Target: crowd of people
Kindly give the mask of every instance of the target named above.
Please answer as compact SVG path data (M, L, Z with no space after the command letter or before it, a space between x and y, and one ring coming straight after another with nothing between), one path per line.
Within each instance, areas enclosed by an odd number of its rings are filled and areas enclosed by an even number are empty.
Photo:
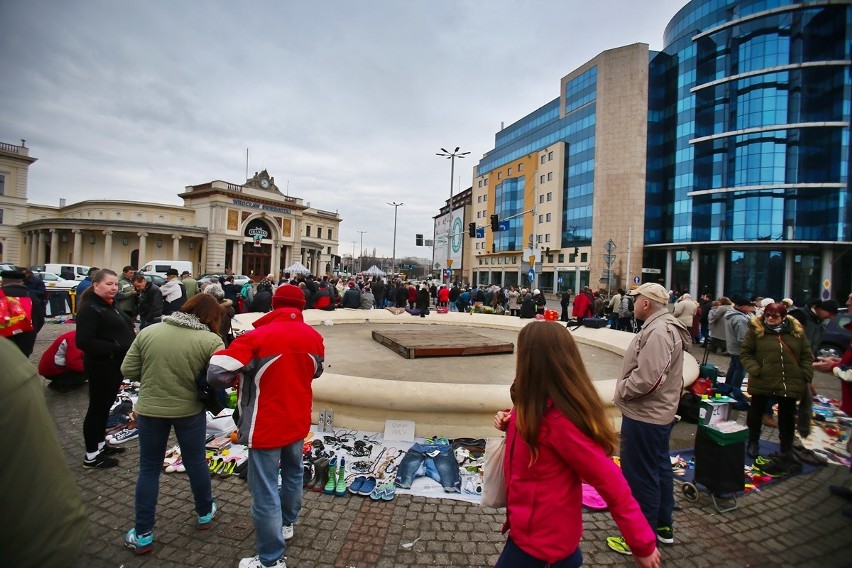
M77 304L76 330L61 335L44 354L39 369L66 384L88 383L89 401L82 432L86 448L81 467L94 471L118 467L125 448L108 444L105 434L109 412L124 378L141 384L136 408L140 447L134 525L125 535L125 545L140 554L152 551L162 461L172 429L177 436L195 505L198 529L208 529L218 512L205 459L206 420L198 389L199 382L215 389L231 387L238 391L238 440L249 447L248 478L257 555L240 561L240 568L285 567L285 552L302 504L302 444L311 427L312 381L322 374L325 355L322 335L304 322L302 310L401 308L422 313L433 307L462 310L474 304L489 305L496 312L528 319L543 311L546 301L541 291L496 286L416 285L396 280L297 277L274 282L271 276L239 288L230 276L200 285L187 273L170 272L160 288L127 265L119 274L106 268L92 271ZM701 297L700 302L649 283L628 292L620 290L608 300L586 288L576 295L569 319L570 291L561 296L562 320L607 316L612 327L637 332L625 352L613 402L622 415L620 436L615 434L568 327L557 322L535 322L519 332L515 380L509 389L514 407L496 412L495 426L506 433L507 541L497 566L582 566L581 480L592 485L605 500L622 534L606 540L611 550L632 556L640 567L660 566L659 544L673 544L673 477L669 455L669 440L683 386L683 355L700 341L731 356L726 382L738 392L748 372L748 455L757 456L761 431L777 405L781 452L773 458L781 471L795 471L796 459L791 450L796 428L807 437L810 420L797 422L797 409L811 410L813 370L827 371L852 362L852 344L843 359L814 354L824 328L822 322L839 312L840 304L828 299L797 308L788 300ZM27 285L23 271L3 271L3 290L8 296L31 299L33 320L43 299ZM264 312L250 333L231 337L229 319L243 309ZM43 310L37 323L16 349L26 356L44 319ZM73 490L63 497L62 506L76 519L80 513ZM17 362L22 377L32 374ZM618 449L621 468L611 459ZM564 522L551 522L556 513Z

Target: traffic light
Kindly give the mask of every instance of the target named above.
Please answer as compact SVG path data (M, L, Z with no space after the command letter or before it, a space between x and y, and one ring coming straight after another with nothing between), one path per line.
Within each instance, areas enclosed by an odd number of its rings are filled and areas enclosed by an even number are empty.
M500 230L499 223L499 216L496 214L492 214L490 217L490 225L493 232L495 232Z
M579 254L579 248L577 247L574 248L574 254L576 258Z
M423 246L424 244L424 239L423 234L416 234L415 236L416 242L416 246Z
M476 223L472 222L469 225L468 230L470 239L471 238L475 238L476 234Z

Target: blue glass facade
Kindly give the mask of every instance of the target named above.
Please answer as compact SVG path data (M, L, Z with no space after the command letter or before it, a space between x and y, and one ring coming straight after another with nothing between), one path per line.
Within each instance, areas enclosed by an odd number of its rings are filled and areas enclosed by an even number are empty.
M521 214L524 209L525 177L517 177L504 180L496 186L495 213L502 219ZM519 216L505 222L509 224L509 229L494 233L494 243L496 251L517 251L523 247L523 217Z
M697 290L719 295L759 295L779 297L788 292L799 301L820 292L820 248L852 242L852 222L849 211L850 188L848 176L850 111L852 96L850 40L852 36L852 7L840 4L820 5L780 0L693 0L677 14L666 29L664 51L652 54L650 69L644 266L666 267L666 255L671 254L671 286L687 290L691 283L690 263L699 262ZM847 292L852 274L838 266L834 274L840 294ZM789 271L808 270L809 278L793 277ZM724 272L724 283L716 280L720 267Z
M556 99L502 130L495 136L495 148L484 155L477 168L477 175L483 175L522 157L541 150L558 142L567 144L564 176L561 247L590 245L592 230L592 206L594 187L595 125L595 103L597 79L597 67L593 66L565 84L565 115L560 118L560 98ZM523 192L518 196L514 180L507 180L497 187L495 212L503 218L523 211ZM525 244L521 240L522 219L512 220L510 233L495 238L495 248L500 251L522 249Z

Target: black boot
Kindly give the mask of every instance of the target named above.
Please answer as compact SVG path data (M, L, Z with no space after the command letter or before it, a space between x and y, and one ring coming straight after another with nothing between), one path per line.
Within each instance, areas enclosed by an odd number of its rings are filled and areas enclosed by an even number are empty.
M747 452L746 450L747 456L753 459L757 458L759 454L759 441L749 441L747 447Z

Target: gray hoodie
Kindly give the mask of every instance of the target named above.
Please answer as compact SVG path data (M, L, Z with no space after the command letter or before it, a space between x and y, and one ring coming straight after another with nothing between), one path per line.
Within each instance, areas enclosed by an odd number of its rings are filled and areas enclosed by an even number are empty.
M725 322L726 344L726 349L729 354L739 356L741 352L741 345L749 326L749 321L751 316L734 308L728 311L724 316Z

